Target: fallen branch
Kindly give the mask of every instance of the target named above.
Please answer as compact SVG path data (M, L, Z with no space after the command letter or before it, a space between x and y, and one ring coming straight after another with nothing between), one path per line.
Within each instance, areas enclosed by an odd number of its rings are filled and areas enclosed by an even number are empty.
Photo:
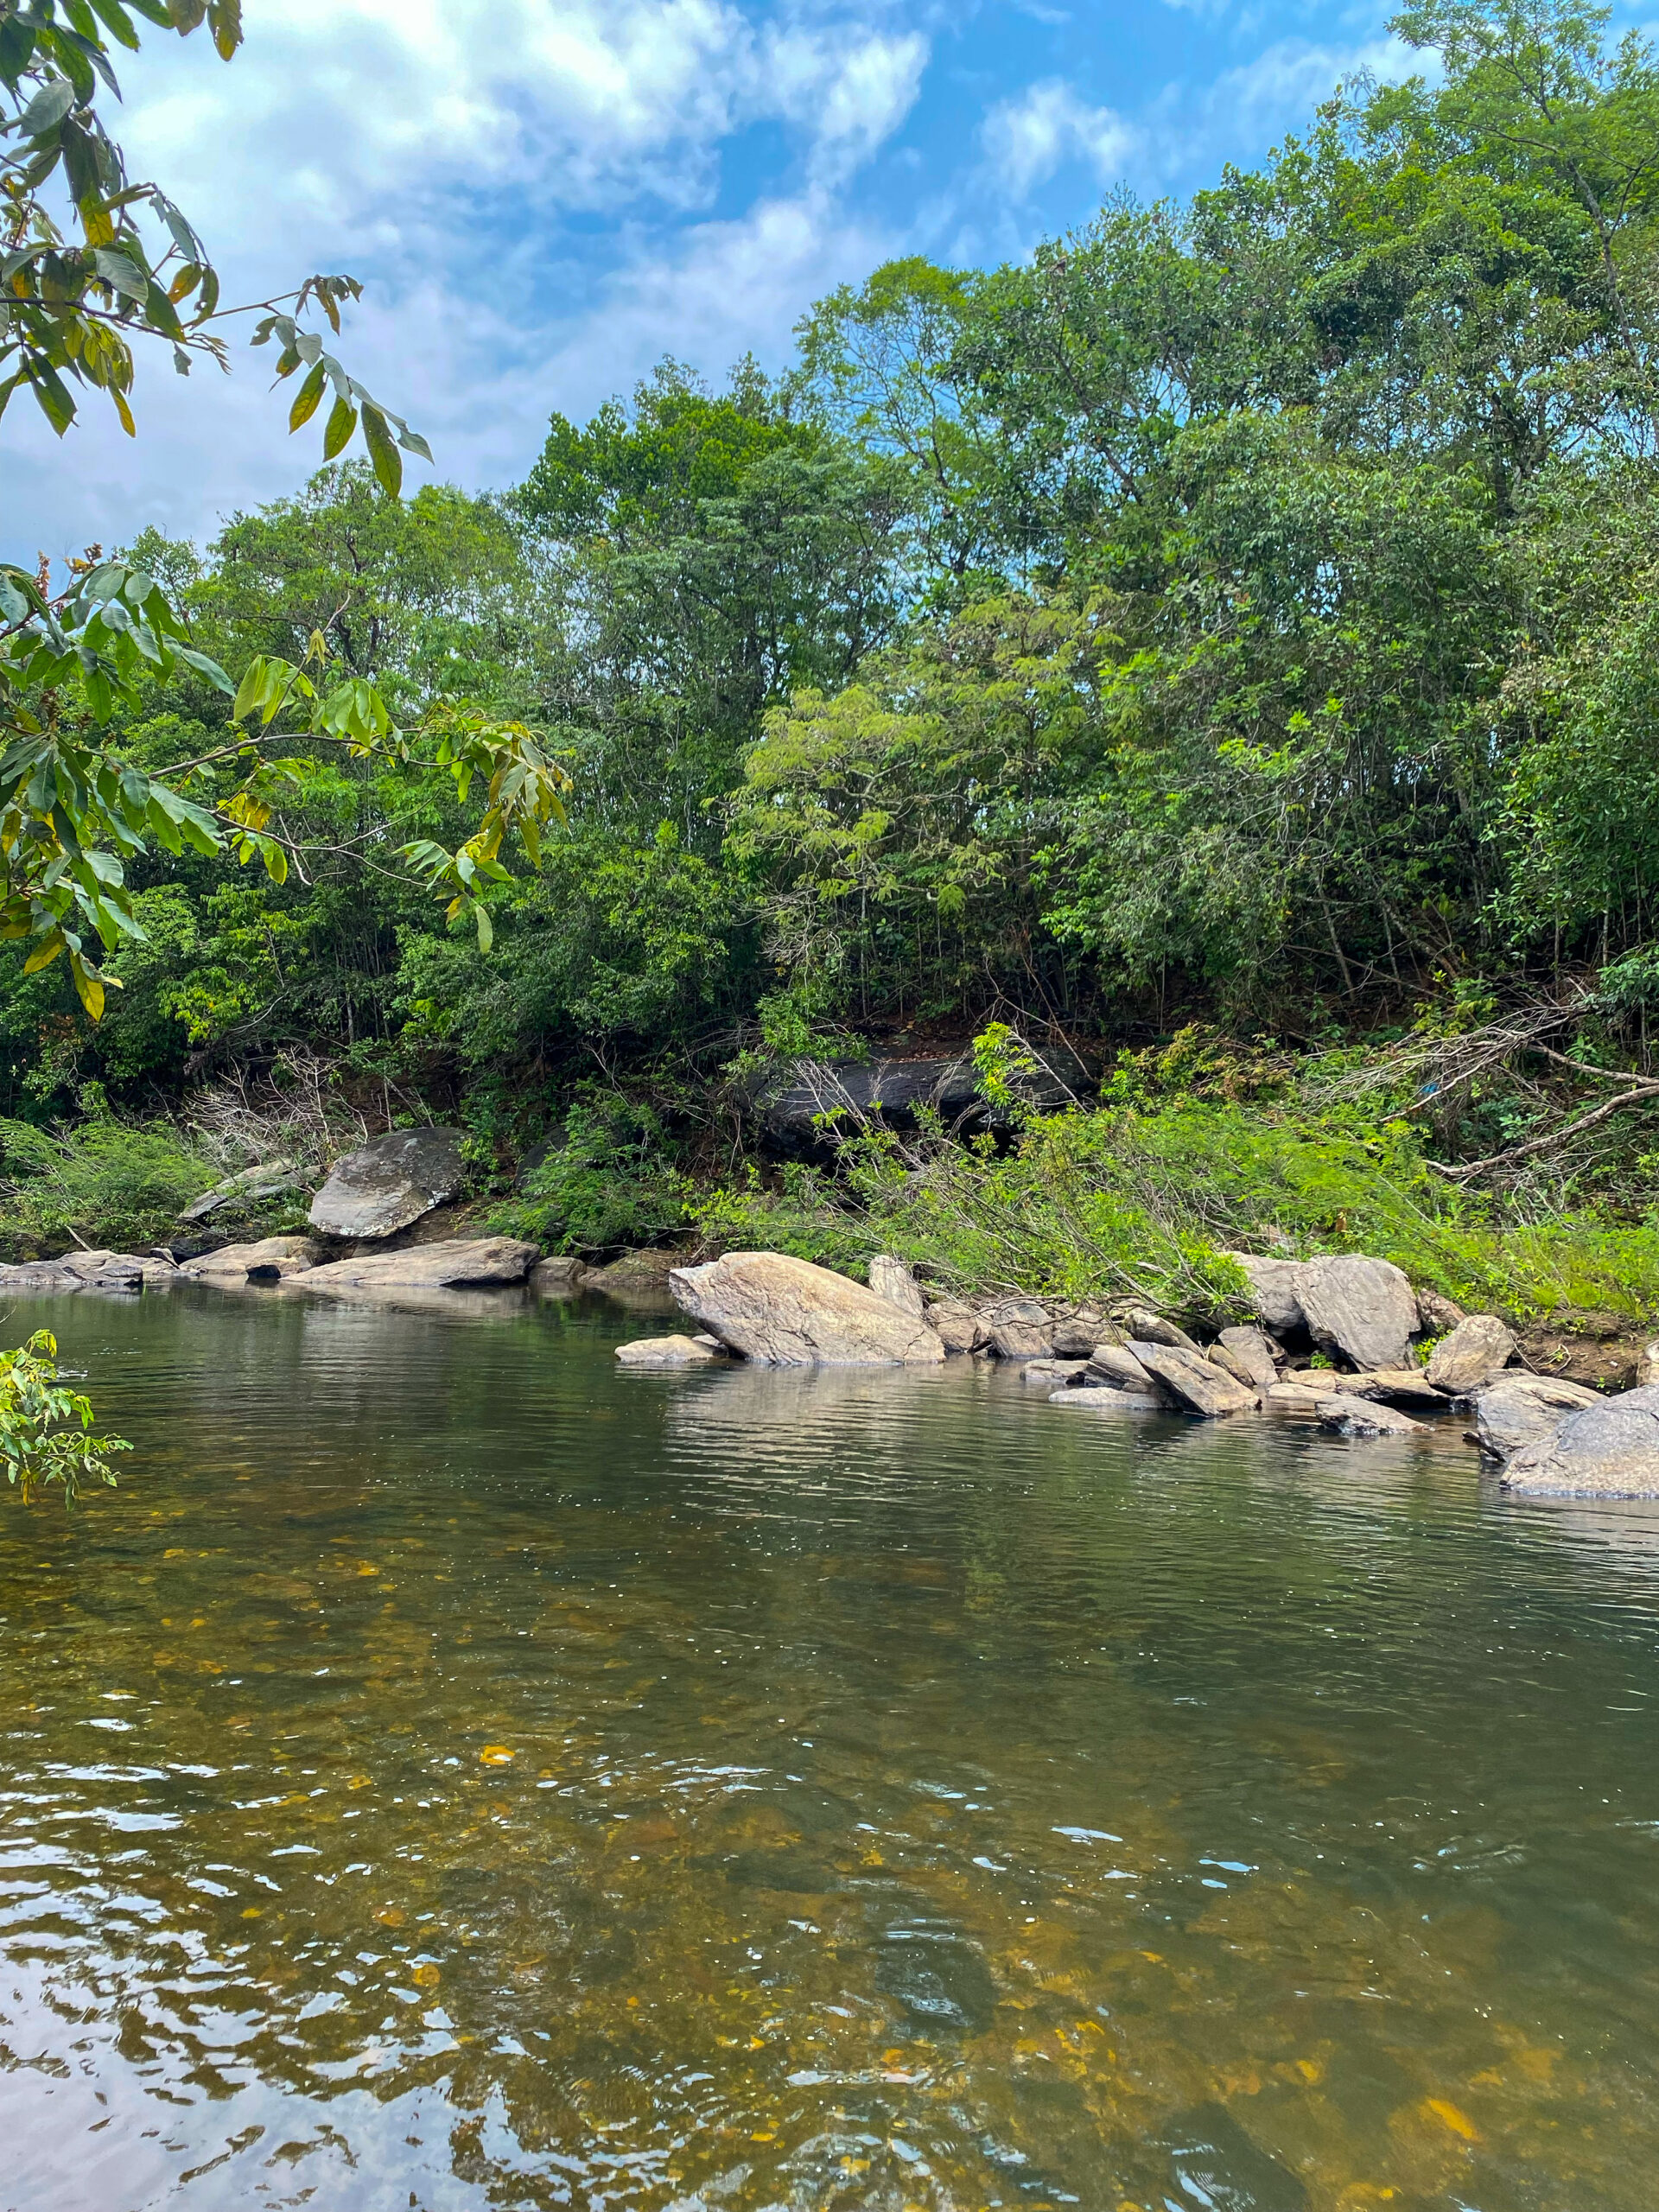
M1430 1162L1441 1175L1460 1182L1494 1167L1503 1166L1548 1150L1556 1149L1630 1105L1659 1098L1659 1081L1641 1084L1622 1093L1572 1122L1500 1153L1474 1161L1449 1166Z

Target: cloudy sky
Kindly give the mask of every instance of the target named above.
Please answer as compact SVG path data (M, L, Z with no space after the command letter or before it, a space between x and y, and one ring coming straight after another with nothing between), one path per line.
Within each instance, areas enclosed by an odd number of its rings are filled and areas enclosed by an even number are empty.
M792 326L815 296L902 251L963 264L1001 262L1083 219L1118 185L1148 197L1211 181L1224 162L1256 157L1348 71L1405 72L1384 29L1389 7L1266 0L246 0L246 46L226 67L206 43L148 34L145 55L124 59L123 137L133 175L162 181L210 241L231 298L259 296L315 270L347 270L369 286L343 349L353 370L430 438L441 475L474 487L512 482L534 458L550 410L581 418L669 352L715 379L747 349L774 367L789 359ZM94 401L61 446L19 397L0 424L0 550L16 558L124 540L147 523L201 537L220 516L293 488L317 460L317 424L291 441L263 355L241 349L232 378L202 367L184 382L160 359L140 372L137 442L127 442Z

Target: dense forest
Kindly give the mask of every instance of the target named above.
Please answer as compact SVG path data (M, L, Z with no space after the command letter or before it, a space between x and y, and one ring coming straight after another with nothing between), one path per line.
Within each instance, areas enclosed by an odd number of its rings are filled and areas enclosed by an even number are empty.
M992 1036L1079 1047L1119 1108L1212 1106L1198 1180L1212 1187L1241 1106L1358 1160L1409 1159L1414 1208L1505 1205L1521 1226L1569 1203L1639 1231L1659 1190L1647 1026L1659 1000L1659 64L1592 10L1434 4L1397 19L1425 69L1403 85L1348 82L1265 162L1180 204L1113 199L1087 227L988 272L899 260L805 309L785 373L741 361L717 391L674 359L582 425L557 415L524 481L483 496L444 485L391 497L364 462L337 463L200 548L144 533L130 550L188 613L195 645L232 671L272 652L373 679L397 714L467 702L531 730L570 773L568 820L452 925L392 856L417 839L464 836L455 781L322 753L281 812L287 876L151 849L130 867L143 934L107 963L120 988L92 1022L62 970L5 947L0 1039L8 1172L22 1191L99 1128L103 1158L191 1160L192 1100L338 1096L365 1120L444 1115L472 1131L481 1187L502 1195L551 1139L516 1211L550 1242L601 1249L756 1211L822 1221L847 1198L832 1170L748 1168L743 1103L768 1065ZM215 753L229 702L181 663L114 736L148 770ZM1364 1209L1351 1194L1291 1230L1359 1235Z

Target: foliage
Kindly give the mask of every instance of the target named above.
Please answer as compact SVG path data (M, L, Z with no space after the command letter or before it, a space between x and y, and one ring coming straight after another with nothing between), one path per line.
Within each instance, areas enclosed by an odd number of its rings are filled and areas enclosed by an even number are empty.
M0 1351L0 1457L8 1481L29 1503L37 1490L57 1484L62 1487L66 1509L73 1510L83 1482L118 1486L110 1456L132 1448L124 1438L90 1435L94 1416L89 1398L62 1386L56 1364L57 1344L49 1330L35 1332L22 1347Z
M613 1095L595 1097L572 1108L564 1128L523 1179L521 1197L494 1208L489 1220L493 1230L535 1241L553 1252L591 1254L656 1243L686 1224L690 1184L669 1157L662 1123L649 1109Z
M0 1244L10 1260L34 1258L81 1241L121 1250L148 1245L174 1234L181 1209L218 1179L222 1170L207 1154L162 1121L131 1126L95 1111L76 1128L50 1131L17 1121L0 1121Z

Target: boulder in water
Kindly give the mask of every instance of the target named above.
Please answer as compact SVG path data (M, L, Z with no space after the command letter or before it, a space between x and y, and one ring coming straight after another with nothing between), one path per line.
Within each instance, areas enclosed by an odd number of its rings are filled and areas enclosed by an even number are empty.
M1488 1456L1504 1462L1529 1446L1552 1439L1566 1414L1604 1402L1598 1393L1583 1385L1560 1378L1522 1374L1503 1376L1479 1393L1475 1401L1476 1424L1475 1440Z
M679 1370L714 1364L725 1357L723 1348L708 1338L700 1339L677 1333L636 1340L617 1347L613 1355L620 1366L652 1370Z
M1159 1385L1188 1410L1208 1418L1255 1410L1260 1402L1257 1393L1195 1351L1135 1339L1127 1350Z
M391 1131L339 1160L313 1202L308 1217L312 1228L325 1236L344 1239L379 1239L392 1236L458 1195L464 1183L463 1134L459 1128L434 1126Z
M1659 1384L1646 1386L1568 1413L1549 1438L1522 1446L1505 1464L1500 1478L1503 1489L1526 1495L1659 1498Z
M1426 1433L1424 1424L1389 1405L1338 1393L1319 1400L1315 1412L1321 1425L1346 1436L1359 1438Z
M1311 1260L1300 1266L1297 1293L1309 1332L1325 1351L1339 1352L1361 1371L1403 1368L1408 1364L1410 1338L1419 1326L1418 1307L1409 1281L1402 1270L1387 1261L1357 1255L1339 1255Z
M1478 1314L1465 1317L1433 1347L1426 1369L1427 1380L1437 1389L1449 1395L1465 1395L1491 1381L1507 1366L1516 1349L1516 1338L1505 1324L1496 1315Z
M315 1265L316 1249L305 1236L279 1236L245 1243L230 1245L182 1262L179 1273L188 1279L212 1282L273 1281L308 1271Z
M944 1350L938 1334L927 1322L899 1309L862 1284L803 1260L774 1252L733 1252L702 1265L674 1268L668 1281L677 1303L728 1346L757 1363L780 1366L931 1363L944 1360Z
M506 1287L523 1283L537 1256L536 1246L509 1237L490 1236L482 1238L447 1240L385 1253L364 1254L312 1268L295 1278L297 1287L327 1294L352 1294L418 1287L431 1288Z

